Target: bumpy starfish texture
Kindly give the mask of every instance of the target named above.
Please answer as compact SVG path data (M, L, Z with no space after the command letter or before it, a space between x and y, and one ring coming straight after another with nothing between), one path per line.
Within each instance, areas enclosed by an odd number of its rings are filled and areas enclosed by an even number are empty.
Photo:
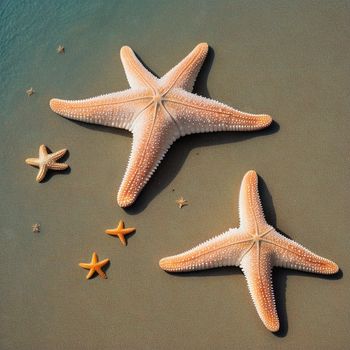
M98 273L100 277L106 279L107 277L105 273L102 269L102 267L106 265L109 261L109 259L108 258L101 261L98 260L98 255L94 252L93 251L91 262L89 263L79 263L79 266L85 269L89 269L89 271L86 277L86 279L90 279L94 274L95 272Z
M194 133L218 131L249 131L261 129L269 126L272 120L269 115L256 115L241 112L217 101L196 95L191 93L195 80L207 54L208 48L207 43L201 43L183 60L160 79L156 77L143 66L129 47L125 46L121 48L121 58L131 89L83 100L72 101L56 99L50 100L50 106L53 111L67 118L92 123L130 130L133 134L133 144L127 168L118 193L117 202L122 207L126 207L132 204L148 181L169 148L175 140L182 136Z
M266 222L258 193L258 179L255 171L248 171L244 177L241 185L239 203L240 227L231 229L181 254L161 259L159 264L162 269L171 272L180 272L200 270L226 266L240 266L247 280L248 288L259 316L264 324L270 331L275 332L279 330L279 321L276 309L271 276L273 266L277 266L309 272L324 274L335 274L338 270L338 266L333 262L313 253L299 244L283 236Z
M126 228L124 227L124 223L121 219L118 224L117 228L105 230L105 233L111 235L116 236L120 239L121 243L125 246L127 245L126 240L124 236L131 233L135 232L136 228L130 227L132 228Z
M45 178L46 174L49 169L58 171L67 169L69 164L55 162L62 157L67 151L67 149L63 149L53 153L48 154L47 149L45 145L41 145L39 148L39 158L29 158L25 160L26 163L39 168L39 171L36 178L36 182L41 182Z

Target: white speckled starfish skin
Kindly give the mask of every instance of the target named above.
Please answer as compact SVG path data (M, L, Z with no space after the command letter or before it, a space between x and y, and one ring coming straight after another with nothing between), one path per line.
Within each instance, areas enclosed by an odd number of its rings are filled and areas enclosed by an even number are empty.
M255 115L241 112L219 102L190 93L208 50L207 43L201 43L186 57L159 80L142 65L130 48L125 46L121 48L121 58L131 89L83 100L73 101L54 99L50 100L50 107L55 112L70 119L130 130L133 134L133 143L128 165L118 195L118 204L122 207L127 207L133 203L157 167L172 143L181 136L194 133L217 131L248 131L261 129L269 126L272 120L269 115Z
M270 331L275 332L279 330L279 321L275 304L271 275L273 266L277 266L315 273L326 274L335 274L338 270L338 266L333 262L317 255L308 250L299 244L281 235L265 221L263 210L260 201L257 184L258 180L255 171L250 171L245 174L241 185L239 201L240 227L232 229L207 241L184 253L161 259L159 264L162 269L171 272L182 272L214 268L222 266L240 266L246 278L250 293L257 311L263 323Z

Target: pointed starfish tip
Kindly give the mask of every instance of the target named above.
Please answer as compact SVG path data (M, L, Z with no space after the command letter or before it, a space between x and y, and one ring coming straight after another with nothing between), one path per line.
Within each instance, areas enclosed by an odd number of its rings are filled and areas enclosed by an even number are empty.
M271 116L267 115L263 115L262 117L262 121L263 127L264 128L268 127L272 122L272 120L273 120Z
M243 181L242 179L242 183L246 183L250 181L257 181L258 177L258 176L255 170L249 170L244 176Z
M336 274L339 270L339 266L335 263L331 261L329 263L329 274Z
M49 103L50 107L54 112L58 112L59 111L59 107L61 104L61 100L57 99L58 98L55 98L51 99Z
M280 326L279 322L276 323L268 325L266 325L267 329L272 332L276 332L279 331Z
M197 46L198 48L207 49L208 49L208 44L205 42L201 42L203 43L199 43Z
M120 55L123 56L123 54L128 54L126 53L132 52L132 50L129 46L125 45L121 47L120 51Z
M170 271L172 270L170 264L169 258L165 257L167 258L162 258L159 262L159 266L162 270L166 271Z
M129 206L133 204L135 200L135 198L134 196L118 195L117 200L118 205L122 208L128 207Z
M250 170L248 171L247 172L245 176L255 176L256 178L257 174L255 170Z

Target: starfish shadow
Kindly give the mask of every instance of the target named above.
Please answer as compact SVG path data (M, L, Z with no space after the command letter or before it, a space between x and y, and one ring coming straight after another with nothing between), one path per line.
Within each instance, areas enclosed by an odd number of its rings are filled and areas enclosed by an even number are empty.
M128 233L125 237L126 245L127 247L129 243L129 239L137 233L136 229L134 232Z
M67 175L71 173L71 168L70 165L67 169L59 171L57 171L49 169L45 177L41 182L41 183L45 183L49 181L53 176L60 175ZM69 157L69 150L67 150L65 154L57 161L60 163L65 163L66 161ZM48 147L46 146L48 153L52 153L52 150Z

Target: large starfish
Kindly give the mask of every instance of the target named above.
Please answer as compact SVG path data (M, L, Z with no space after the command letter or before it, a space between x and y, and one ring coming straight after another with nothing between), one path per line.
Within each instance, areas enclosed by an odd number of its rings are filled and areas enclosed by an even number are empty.
M208 269L224 266L240 266L246 278L250 293L257 311L263 323L270 331L275 332L279 330L279 321L276 309L271 276L272 268L276 266L294 269L308 272L324 274L335 274L338 270L338 266L333 262L313 253L299 244L283 236L266 222L261 204L257 185L258 179L255 171L248 171L242 181L240 192L239 203L240 227L231 229L181 254L161 259L159 264L162 269L171 272L181 272Z
M133 203L157 167L172 143L181 136L194 133L217 131L248 131L261 129L269 126L272 120L269 115L256 115L241 112L217 101L196 95L191 93L194 83L208 51L208 46L205 42L195 47L192 52L160 79L156 77L145 68L137 58L132 49L126 46L122 47L120 54L127 78L131 89L83 100L70 101L57 99L51 99L50 106L53 111L67 118L91 123L126 129L133 133L133 143L128 165L117 197L118 203L121 207L127 207Z

